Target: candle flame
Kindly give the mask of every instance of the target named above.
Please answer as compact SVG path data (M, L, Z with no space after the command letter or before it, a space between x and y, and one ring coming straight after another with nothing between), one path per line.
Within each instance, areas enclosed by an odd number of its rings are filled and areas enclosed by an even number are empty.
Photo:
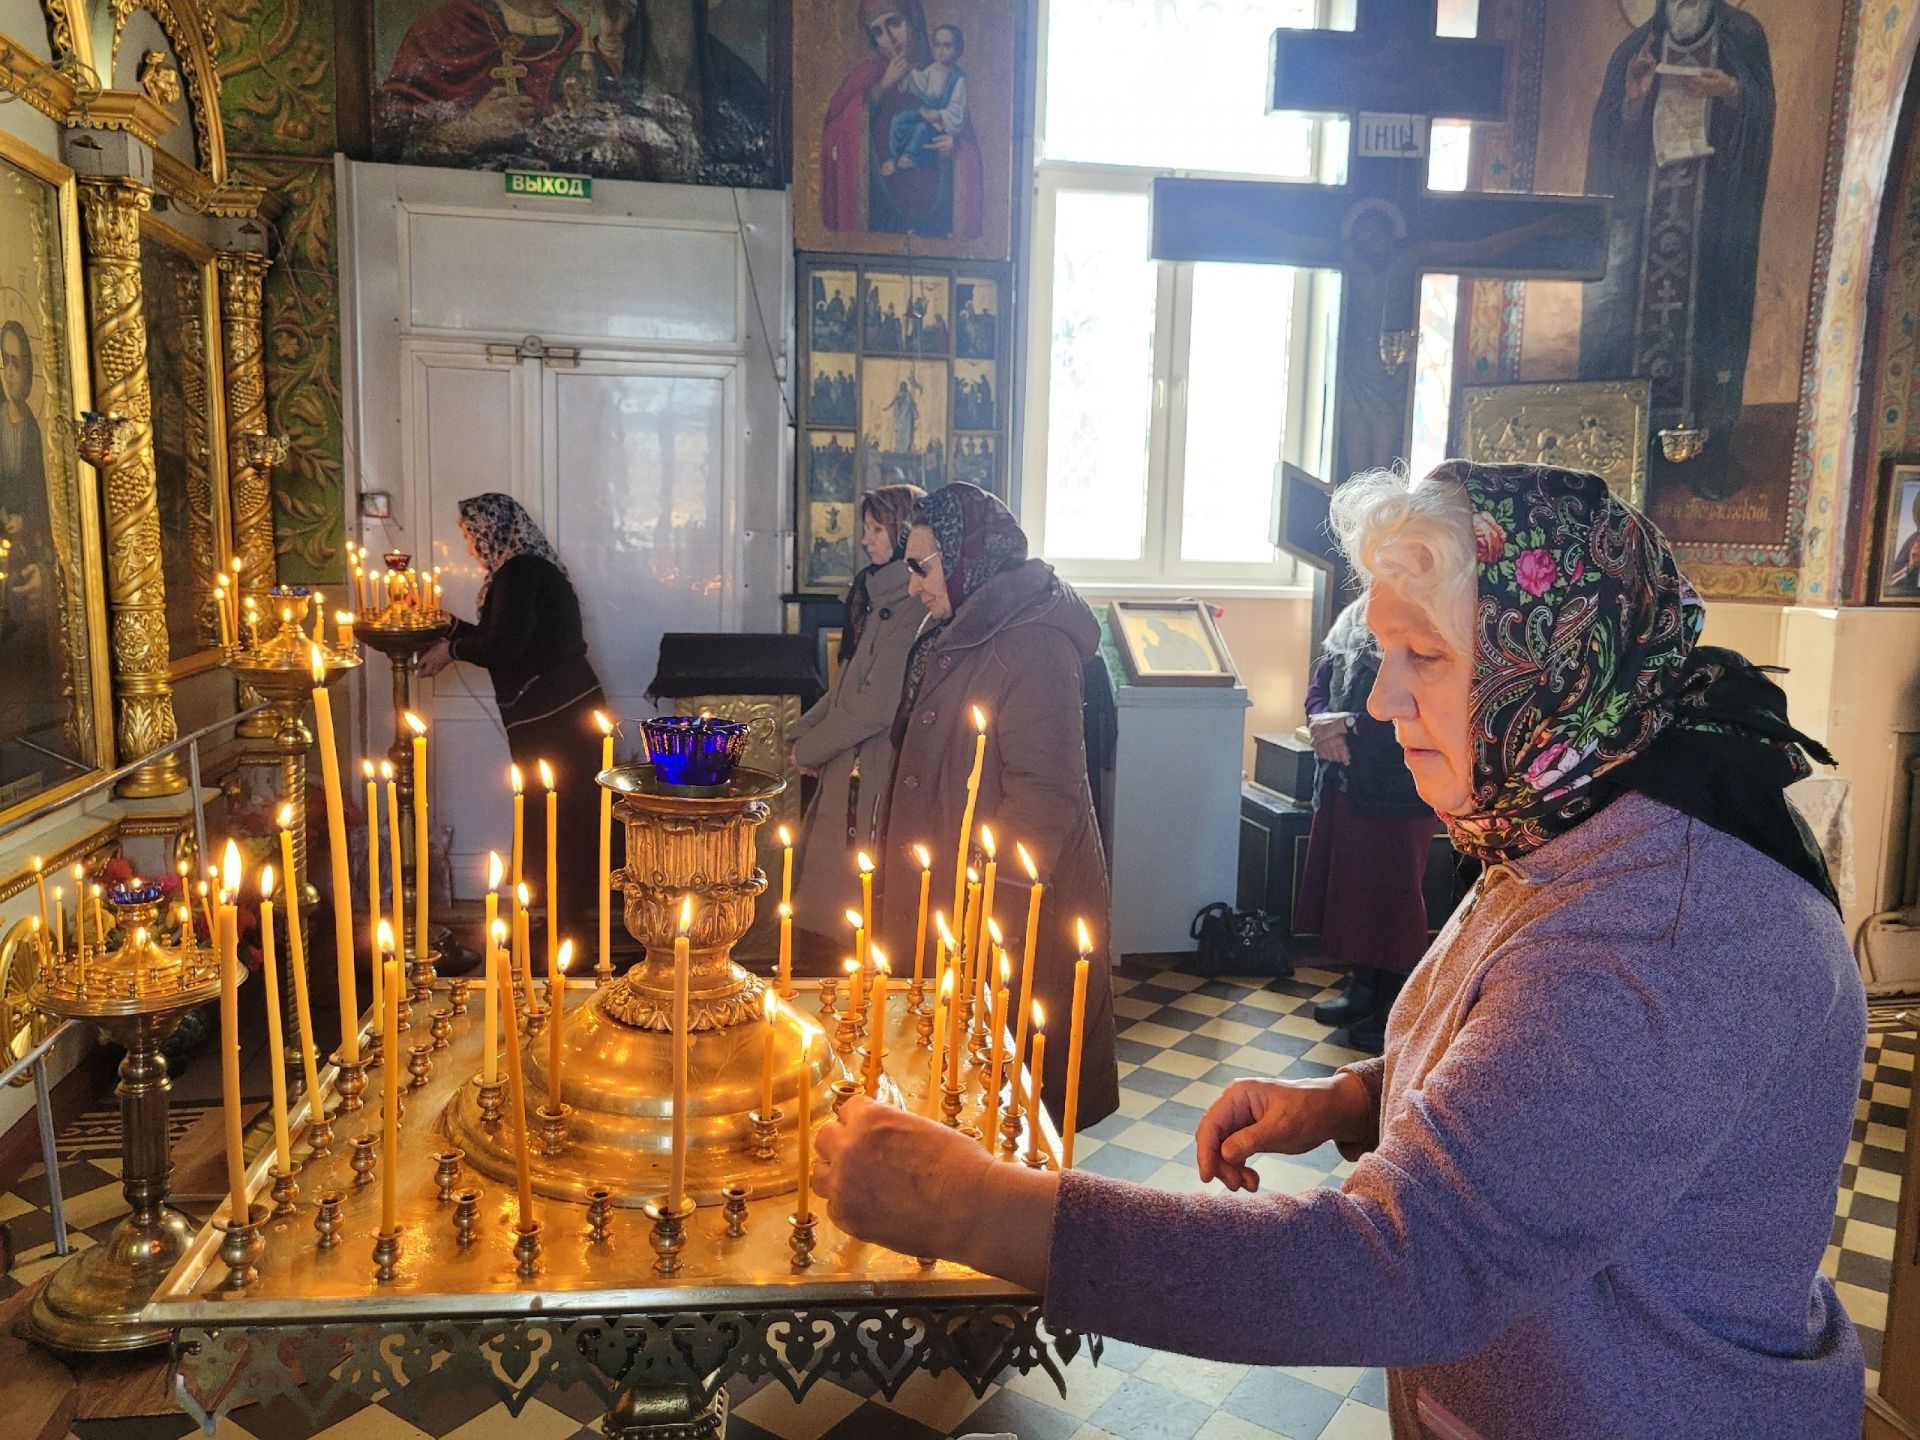
M1016 850L1023 866L1027 871L1032 881L1037 884L1038 880L1037 865L1023 843L1016 842Z
M953 994L954 984L954 972L951 968L943 974L940 984L939 993L942 1003L949 1003Z
M1003 945L1003 933L996 918L988 917L987 922L987 927L993 944L997 947Z
M763 1007L764 1019L769 1026L774 1025L777 1006L775 991L770 987L763 992Z
M323 652L318 644L310 644L310 669L313 681L317 687L325 683L326 669Z
M861 874L865 875L873 873L875 868L874 863L869 855L862 850L857 857L857 866Z
M793 842L790 830L785 824L778 828L778 835L782 846L786 848L791 848Z
M932 857L929 848L923 844L917 844L912 848L924 871L931 869Z
M204 899L209 895L210 891L209 882L205 880L201 880L198 884L197 889L198 894ZM77 888L76 892L77 896L80 892Z
M32 867L35 874L38 875L43 871L43 862L42 857L36 855L32 857Z
M934 917L941 943L951 950L954 945L954 938L944 913L937 912Z
M229 839L224 850L222 864L223 890L228 895L233 896L239 893L243 870L241 856L235 840Z
M1009 958L1002 949L999 958L999 968L1000 981L1003 988L1009 985L1011 978L1011 966Z
M1035 1031L1044 1030L1045 1014L1042 1003L1036 1000L1031 1005L1032 1026Z
M990 861L996 858L996 844L990 827L986 824L982 823L979 830L981 846Z
M891 968L887 956L878 946L869 946L869 955L875 969L886 974L891 974Z
M231 559L231 568L236 577L242 573L244 562L242 557L236 556Z
M273 866L269 864L262 867L259 879L260 896L264 900L271 899L275 886L275 878Z
M844 917L850 925L857 929L863 928L864 924L862 913L858 910L849 908L843 912Z
M504 877L504 865L498 852L488 851L488 891L498 890Z
M614 732L614 725L611 719L603 712L597 709L593 713L596 724L604 736L610 737Z
M978 732L984 734L987 728L987 717L978 705L972 707L972 716Z
M1092 950L1092 942L1086 922L1083 918L1077 918L1076 922L1078 951L1084 956Z
M550 792L555 789L555 778L551 767L545 759L537 760L537 766L543 787Z
M516 893L518 902L521 908L526 909L530 904L531 892L528 884L523 881L518 884Z
M177 864L177 872L183 879L188 875L189 863L183 859ZM291 805L286 805L281 808L281 816L280 823L283 828L290 822L286 817L291 813Z
M384 955L390 955L394 953L395 947L395 938L391 923L383 918L377 927L376 938L377 950Z
M427 726L423 719L411 711L403 712L403 720L416 736L424 736L427 731Z
M561 942L555 961L557 973L563 974L569 969L574 953L574 941L570 938Z
M969 865L966 871L967 881L968 885L978 885L981 881L981 874L973 867Z
M362 764L362 769L364 778L371 782L375 779L376 772L374 763L369 759L363 759Z
M858 961L852 957L847 957L843 962L843 968L846 974L850 977L854 975L859 969Z
M508 926L506 921L496 918L492 926L492 937L496 946L502 946L506 943Z
M390 782L395 778L395 771L391 761L383 759L379 766L379 771L383 780Z
M783 920L790 919L793 913L793 909L790 904L783 902L777 906L779 915Z
M516 764L509 764L509 776L511 788L514 794L518 795L523 793L524 787L524 778L520 767Z
M356 617L354 612L345 610L336 610L336 627L348 627L355 623Z
M693 915L693 897L690 893L683 898L679 919L677 933L683 937L690 932Z

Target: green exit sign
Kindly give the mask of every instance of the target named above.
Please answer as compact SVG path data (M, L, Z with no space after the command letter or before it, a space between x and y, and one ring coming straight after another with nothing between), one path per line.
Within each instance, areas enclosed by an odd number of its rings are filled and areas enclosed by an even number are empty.
M516 171L509 170L504 173L505 189L507 195L589 201L592 196L592 178L582 175Z

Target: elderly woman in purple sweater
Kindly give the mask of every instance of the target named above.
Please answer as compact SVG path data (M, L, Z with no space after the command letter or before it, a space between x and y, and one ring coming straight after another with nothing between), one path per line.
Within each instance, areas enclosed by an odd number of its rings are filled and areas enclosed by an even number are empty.
M1823 750L1787 725L1781 691L1734 653L1696 644L1704 612L1657 531L1589 474L1450 462L1416 484L1386 473L1358 477L1335 500L1341 542L1371 586L1368 619L1384 657L1368 708L1393 725L1423 795L1487 872L1412 975L1388 1026L1385 1054L1319 1079L1236 1081L1198 1126L1198 1171L1234 1193L1173 1195L1102 1177L998 1164L948 1128L859 1100L820 1136L818 1185L838 1226L910 1254L938 1253L1043 1292L1048 1317L1061 1326L1245 1364L1385 1364L1399 1440L1786 1435L1817 1440L1860 1434L1864 1372L1857 1337L1820 1268L1857 1091L1865 1006L1825 870L1782 792ZM1305 1152L1331 1140L1358 1163L1340 1188L1258 1197L1257 1154Z

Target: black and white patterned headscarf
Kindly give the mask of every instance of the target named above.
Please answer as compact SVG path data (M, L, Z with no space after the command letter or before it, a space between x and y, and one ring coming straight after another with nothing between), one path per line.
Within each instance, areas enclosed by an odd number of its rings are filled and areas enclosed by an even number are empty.
M565 573L554 548L541 529L516 499L501 492L488 492L458 502L458 516L486 572L479 589L476 604L483 607L493 575L508 560L519 555L533 555L543 558Z

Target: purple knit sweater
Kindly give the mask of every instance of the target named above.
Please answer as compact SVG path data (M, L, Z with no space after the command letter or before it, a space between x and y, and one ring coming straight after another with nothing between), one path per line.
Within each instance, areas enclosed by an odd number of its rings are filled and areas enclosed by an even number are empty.
M1396 1440L1599 1440L1603 1437L1858 1437L1865 1383L1858 1339L1820 1265L1859 1087L1865 1001L1837 914L1809 885L1748 846L1654 801L1631 794L1518 863L1493 867L1478 898L1455 915L1411 978L1390 1023L1386 1056L1351 1067L1377 1098L1378 1137L1342 1187L1292 1196L1172 1195L1079 1172L1062 1177L1045 1306L1052 1322L1149 1346L1241 1363L1387 1365Z

